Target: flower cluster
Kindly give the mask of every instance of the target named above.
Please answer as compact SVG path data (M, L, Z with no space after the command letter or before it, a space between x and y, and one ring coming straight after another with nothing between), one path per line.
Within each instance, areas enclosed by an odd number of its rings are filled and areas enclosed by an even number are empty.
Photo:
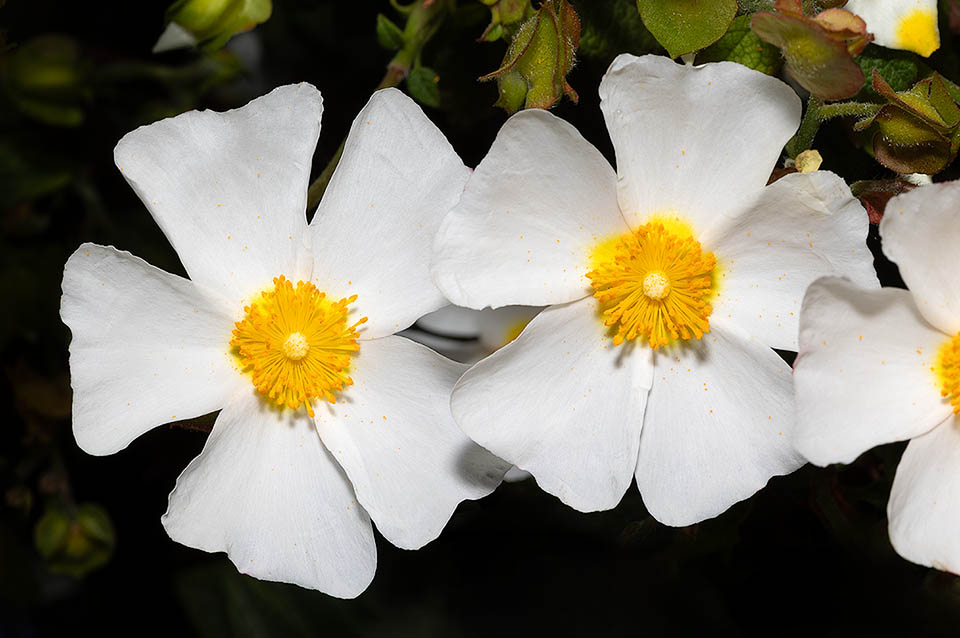
M372 522L393 545L414 550L437 537L459 503L494 491L512 465L533 475L540 487L581 512L614 508L634 480L651 515L676 527L714 517L805 462L847 461L872 444L912 437L890 504L895 543L907 558L959 570L960 548L924 521L947 527L960 513L945 476L960 453L953 415L960 407L960 287L934 258L960 239L952 211L960 196L955 187L928 187L894 200L881 231L913 292L880 290L866 243L868 216L840 177L825 171L797 172L767 183L800 119L800 100L784 82L730 62L685 67L663 57L620 55L600 83L601 109L615 149L616 169L568 123L544 110L525 110L509 118L473 173L414 102L392 88L375 93L353 123L338 166L309 224L306 207L311 158L319 135L322 100L310 84L284 86L232 112L189 112L130 132L115 148L115 162L177 252L190 279L168 274L116 248L84 243L65 264L61 316L72 332L73 428L78 445L91 454L113 454L155 426L220 411L204 449L179 477L162 523L173 540L207 551L225 551L241 572L353 598L368 586L376 567ZM501 329L491 355L468 367L396 334L449 303L477 310L522 304L544 310L523 309L517 331ZM773 349L798 350L796 396L790 367ZM916 220L928 196L935 200L922 225Z

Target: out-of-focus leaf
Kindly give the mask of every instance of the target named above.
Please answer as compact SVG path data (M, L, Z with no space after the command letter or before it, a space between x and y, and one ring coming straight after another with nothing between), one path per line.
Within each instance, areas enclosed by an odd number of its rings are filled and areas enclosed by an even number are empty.
M736 0L637 0L637 7L646 27L673 58L705 48L720 39L727 31L736 15L737 9Z
M410 95L423 104L432 107L440 107L439 80L439 76L430 68L421 66L414 69L407 78L407 87Z
M40 36L19 47L11 54L3 76L3 85L7 93L20 112L34 119L49 125L67 127L81 126L86 116L84 107L88 99L88 66L82 58L79 48L73 40L58 36Z
M112 554L116 539L114 528L106 511L99 505L88 503L81 505L72 512L60 506L51 506L35 526L34 535L35 546L51 571L69 574L75 577L81 577L108 562Z
M402 30L393 22L388 18L382 14L377 14L376 30L377 38L380 45L387 50L398 50L403 47L405 42Z
M728 61L736 62L748 67L771 75L776 73L782 65L782 58L777 47L762 40L751 30L750 25L751 16L745 15L736 17L727 32L716 42L699 53L696 59L697 63Z

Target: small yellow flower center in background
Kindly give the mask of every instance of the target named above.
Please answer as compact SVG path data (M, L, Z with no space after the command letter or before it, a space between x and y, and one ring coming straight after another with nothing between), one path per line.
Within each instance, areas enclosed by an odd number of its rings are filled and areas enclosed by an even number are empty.
M940 47L936 12L920 9L915 9L902 18L897 26L896 33L897 47L915 52L926 58Z
M600 303L605 326L617 326L613 341L616 345L643 336L652 348L656 349L678 339L700 338L709 331L709 319L712 309L707 300L712 293L712 279L716 261L712 253L702 251L700 243L691 236L670 230L661 222L655 220L600 246L594 252L594 270L587 274L595 291L594 296Z
M311 283L300 281L295 286L282 275L273 280L274 288L261 293L259 297L244 309L246 317L236 323L230 345L236 349L243 368L252 372L254 385L261 394L275 401L277 405L298 409L303 403L310 417L314 416L310 399L321 397L332 403L336 402L335 393L352 384L352 380L347 374L352 354L359 349L357 327L368 320L364 317L352 325L347 325L348 305L357 299L356 295L335 302L330 300Z
M936 369L940 383L942 396L949 399L955 413L960 414L960 333L942 346L938 352Z

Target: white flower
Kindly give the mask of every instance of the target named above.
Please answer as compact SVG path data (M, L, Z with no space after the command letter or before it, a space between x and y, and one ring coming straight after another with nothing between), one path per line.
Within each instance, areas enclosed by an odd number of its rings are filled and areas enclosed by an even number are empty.
M61 316L72 332L73 429L79 446L91 454L111 454L156 425L221 410L202 453L181 473L162 521L173 540L207 551L226 551L239 570L261 578L295 583L342 597L354 597L367 587L375 570L376 556L370 518L389 541L402 548L418 548L437 536L459 502L489 494L509 466L470 442L456 427L448 410L449 391L465 367L394 334L446 302L428 276L429 248L442 216L457 201L469 173L444 137L411 100L394 89L377 92L354 121L339 166L310 225L304 217L311 160L319 133L322 100L314 87L304 84L282 87L240 109L224 113L191 112L138 129L124 137L115 150L115 161L177 251L190 279L173 276L115 248L84 244L66 263Z
M890 48L908 50L927 57L939 48L940 43L937 19L937 0L849 0L843 8L861 17L866 24L867 31L874 35L876 44Z
M474 308L512 304L548 305L515 341L467 371L453 392L452 407L459 426L479 444L534 475L541 487L580 511L614 508L635 476L649 512L662 522L680 526L714 516L761 488L771 476L790 472L803 463L788 442L794 420L790 367L770 348L795 349L799 306L805 286L822 274L844 273L867 285L877 285L865 239L867 215L839 177L825 172L789 175L765 187L770 172L800 118L800 101L784 83L730 62L688 68L661 57L622 55L615 60L600 85L601 107L617 154L618 174L573 127L545 111L526 110L508 120L438 233L432 274L452 302Z
M899 266L901 276L909 289L864 290L841 278L825 278L810 285L801 310L800 349L795 368L798 416L796 448L816 465L851 462L861 453L877 445L910 439L896 472L887 511L891 543L901 556L920 564L960 573L960 350L960 271L956 253L960 243L960 181L922 187L889 200L880 228L884 253Z

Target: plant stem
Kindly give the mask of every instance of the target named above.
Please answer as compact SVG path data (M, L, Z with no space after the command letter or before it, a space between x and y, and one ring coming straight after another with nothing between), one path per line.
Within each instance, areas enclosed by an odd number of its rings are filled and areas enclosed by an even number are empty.
M808 101L806 110L797 132L791 140L787 143L786 148L789 157L795 159L799 153L810 148L821 123L819 112L824 103L818 98L811 95Z

